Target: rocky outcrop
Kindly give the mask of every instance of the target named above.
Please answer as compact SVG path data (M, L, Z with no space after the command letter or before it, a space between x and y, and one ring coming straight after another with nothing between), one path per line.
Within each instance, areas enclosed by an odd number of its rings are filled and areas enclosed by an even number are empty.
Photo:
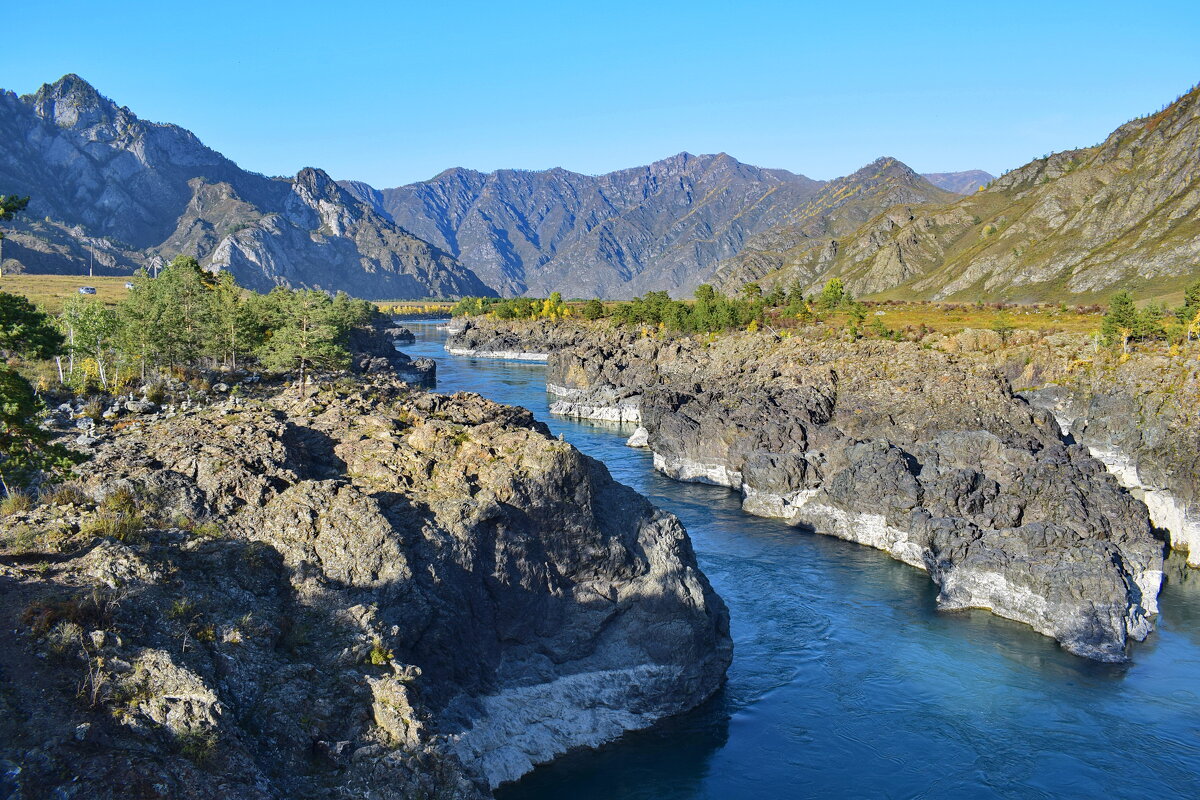
M397 326L385 315L378 313L369 323L350 331L348 346L352 354L352 367L355 372L367 374L374 373L395 374L402 380L412 384L431 388L436 386L436 363L433 359L422 357L413 359L395 347L399 344L410 343L415 340L414 334L406 328Z
M4 774L26 796L314 797L473 798L572 748L595 745L695 705L718 688L731 657L727 613L696 564L688 538L678 521L611 479L605 467L551 436L529 413L466 394L442 397L379 378L354 389L341 384L265 397L233 398L157 421L129 422L97 433L81 490L0 520L0 672L0 759L21 766Z
M1022 369L1039 368L1024 384L1032 387L1022 393L1030 402L1053 413L1064 431L1084 446L1112 472L1119 482L1147 504L1153 524L1167 533L1172 548L1186 554L1189 566L1200 567L1200 363L1186 355L1140 353L1127 360L1097 352L1083 343L1062 342L1059 355L1048 365L1018 351L1007 357L1029 362Z
M468 317L454 319L445 348L450 354L486 358L545 362L550 354L579 344L586 339L593 326L581 325L560 325L548 320L498 320L487 318L479 320ZM599 323L593 327L611 334L611 327Z
M197 257L206 268L232 270L241 285L265 291L276 285L340 290L371 299L446 297L495 294L449 254L401 229L334 183L322 170L306 168L291 179L270 178L243 170L178 126L147 122L102 96L78 76L69 75L25 97L0 90L0 182L6 192L32 196L29 212L15 220L4 249L6 271L124 274L168 260L181 253Z
M652 448L656 468L675 479L724 485L741 492L746 511L879 548L929 574L939 587L940 608L979 607L1028 624L1077 654L1109 662L1126 658L1126 644L1149 634L1161 580L1163 542L1153 533L1145 505L1130 495L1083 446L1066 441L1053 417L1018 398L992 364L972 355L944 353L909 343L782 340L763 335L727 334L714 341L687 339L665 341L644 337L628 342L593 341L551 356L546 380L570 393L574 409L641 421L630 443Z

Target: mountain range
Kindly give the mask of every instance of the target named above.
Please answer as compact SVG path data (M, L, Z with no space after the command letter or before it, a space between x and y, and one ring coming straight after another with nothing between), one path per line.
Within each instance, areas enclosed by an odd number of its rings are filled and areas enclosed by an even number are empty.
M790 238L776 230L752 239L737 257L723 262L712 278L717 287L731 292L753 279L767 286L797 282L814 290L832 277L841 278L855 294L930 299L1045 301L1103 301L1120 288L1132 290L1145 297L1171 297L1200 275L1200 87L1196 87L1157 113L1124 123L1099 145L1047 155L1005 174L969 195L948 202L902 203L882 211L852 231L812 239Z
M181 253L197 256L206 267L230 269L243 285L262 290L278 284L342 290L371 299L495 294L450 255L407 232L351 196L320 170L307 168L293 178L271 178L244 170L203 144L194 134L177 126L147 122L104 97L79 76L68 75L28 96L0 91L0 193L31 196L29 208L12 227L4 242L5 267L34 272L86 273L91 265L100 273L125 274Z
M780 169L765 169L743 163L724 153L696 156L685 152L643 167L590 176L561 169L538 171L504 170L486 173L459 168L449 169L430 180L381 191L361 182L342 182L343 187L397 224L453 254L503 295L544 295L556 290L570 297L628 298L654 289L685 295L707 279L722 260L735 256L760 232L814 223L825 233L848 227L825 218L832 213L860 222L896 202L944 201L953 196L897 162L896 180L877 180L878 162L836 182L819 181ZM935 175L950 185L969 185L987 173L976 172Z
M1126 123L1099 145L1046 156L996 178L979 170L921 175L889 156L831 182L743 163L727 154L674 156L640 167L591 176L558 168L538 171L449 169L426 181L381 190L361 181L335 181L321 169L305 168L293 177L269 177L244 170L178 126L146 122L104 97L78 76L69 75L26 96L0 91L0 193L32 196L29 210L5 226L4 270L124 274L186 252L208 267L232 270L243 284L262 290L278 284L345 290L368 299L550 294L621 299L660 289L682 297L706 280L731 293L750 281L817 288L832 277L842 278L856 295L926 298L1034 300L1104 298L1117 286L1168 295L1195 276L1200 258L1200 127L1196 89L1156 114Z

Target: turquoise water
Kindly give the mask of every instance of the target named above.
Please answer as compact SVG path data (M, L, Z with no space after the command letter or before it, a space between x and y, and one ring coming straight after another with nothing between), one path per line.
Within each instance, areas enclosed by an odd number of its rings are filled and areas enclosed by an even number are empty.
M440 392L473 391L500 402L525 406L577 448L605 462L615 477L682 518L694 542L701 565L730 608L735 652L726 687L703 707L595 751L571 754L496 792L500 800L739 799L826 797L1027 797L1200 798L1200 573L1175 570L1162 595L1158 630L1134 649L1131 665L1102 665L1069 655L1030 629L983 612L937 613L934 587L924 574L867 548L741 513L737 495L722 488L677 483L652 472L650 454L623 446L632 428L576 422L550 417L542 365L452 357L441 348L445 335L430 323L405 323L419 338L403 351L437 359Z

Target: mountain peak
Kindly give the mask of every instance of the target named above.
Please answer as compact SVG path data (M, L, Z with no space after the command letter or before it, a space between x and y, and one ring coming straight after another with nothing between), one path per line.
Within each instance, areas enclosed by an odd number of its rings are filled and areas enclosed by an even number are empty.
M34 107L35 114L63 128L86 127L111 117L118 109L115 103L103 96L88 82L76 74L68 73L52 84L43 84L34 95L22 98Z

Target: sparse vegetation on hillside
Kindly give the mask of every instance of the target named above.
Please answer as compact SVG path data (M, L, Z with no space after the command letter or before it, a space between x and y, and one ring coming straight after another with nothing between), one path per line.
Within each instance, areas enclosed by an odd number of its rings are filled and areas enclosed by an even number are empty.
M143 272L133 277L132 290L112 306L94 296L74 295L65 302L57 318L36 308L27 298L0 291L0 354L10 362L0 368L0 487L6 496L17 488L35 485L44 477L61 478L77 460L70 451L55 444L39 424L45 410L40 391L92 396L93 400L79 406L79 415L98 422L105 413L104 393L115 395L141 383L145 400L160 392L159 376L216 369L232 369L249 364L277 373L297 372L302 383L314 368L342 368L350 361L345 342L351 329L368 321L376 310L370 303L340 294L332 297L322 291L277 289L264 296L246 291L227 273L209 274L191 257L178 257L154 279Z

